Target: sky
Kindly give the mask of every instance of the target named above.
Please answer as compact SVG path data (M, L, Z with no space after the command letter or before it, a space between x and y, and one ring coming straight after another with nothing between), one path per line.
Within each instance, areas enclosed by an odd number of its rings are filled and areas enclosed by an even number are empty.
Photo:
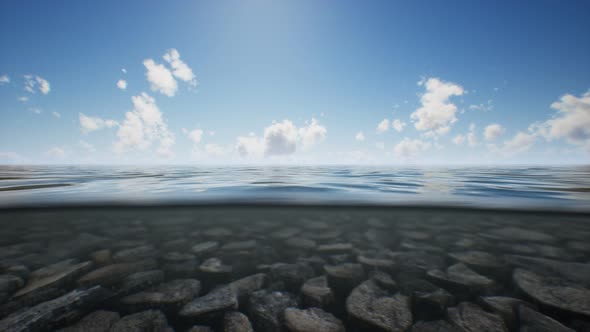
M22 1L0 1L0 164L424 164L588 164L590 160L590 1L359 1L337 0L151 1Z

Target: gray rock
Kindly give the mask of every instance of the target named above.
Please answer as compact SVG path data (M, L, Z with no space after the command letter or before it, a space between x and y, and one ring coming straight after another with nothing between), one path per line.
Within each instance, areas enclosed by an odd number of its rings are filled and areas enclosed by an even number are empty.
M478 295L487 295L492 294L496 286L493 280L481 275L470 269L462 263L458 263L447 268L446 272L439 270L434 270L428 271L427 276L429 280L443 288L448 290L454 294L463 298Z
M64 318L64 314L71 313L77 314L78 310L90 308L101 301L109 295L107 291L99 286L84 290L75 290L52 300L38 304L32 307L17 312L7 317L0 321L0 331L7 332L31 332L49 330L56 327Z
M284 312L287 307L296 307L299 303L293 294L285 292L270 292L265 290L261 290L253 293L249 299L248 308L249 317L251 318L255 331L260 332L276 332L285 331L284 324Z
M334 301L334 295L327 282L327 278L324 276L308 279L301 287L301 292L303 296L303 304L308 307L313 307L326 308L331 305Z
M430 253L428 253L417 251L412 251L408 252L395 252L388 254L389 258L393 261L398 270L407 273L412 273L418 276L423 276L427 271L435 269L443 269L446 265L444 257Z
M229 312L224 315L223 324L223 332L254 332L253 328L247 316L240 312L232 311L234 312Z
M435 291L426 293L418 292L414 293L413 300L413 308L414 318L417 320L425 320L429 321L444 318L448 307L453 304L454 299L452 295L443 289L438 289Z
M301 230L297 228L289 227L285 227L271 233L269 237L280 240L294 237L295 236L301 232Z
M301 237L293 237L295 238L290 238L284 242L287 247L299 250L312 250L316 248L317 247L317 243L313 240Z
M487 297L481 297L479 302L483 308L499 315L503 318L507 325L511 330L515 330L518 326L518 318L516 313L516 309L518 305L526 305L533 306L526 302L519 299L509 297L497 296L489 296Z
M362 265L353 263L345 263L340 265L325 265L324 267L327 277L328 284L333 291L338 295L346 295L361 282L365 279L365 272Z
M168 311L178 309L182 306L190 301L199 294L200 288L200 281L193 279L181 279L164 283L158 286L155 290L139 292L122 298L120 302L126 307L134 311L144 310L150 308Z
M155 310L149 310L123 317L112 326L109 332L143 332L147 331L154 332L173 332L173 329L169 326L166 318L162 312Z
M453 324L467 332L479 332L483 331L494 332L509 332L502 318L499 316L485 311L475 304L468 302L462 302L456 307L448 309L448 319Z
M395 265L393 261L389 259L383 258L374 258L368 257L364 255L358 255L357 258L358 263L362 264L366 268L369 270L381 270L386 272L391 273L395 270Z
M111 250L109 249L102 249L91 253L90 257L96 266L101 267L111 264L112 264Z
M11 294L15 292L16 290L24 285L24 281L19 277L11 274L6 274L4 275L0 275L0 293L4 293Z
M512 266L521 268L543 275L547 275L559 277L585 285L590 287L590 264L567 262L555 260L515 255L507 255L506 258L507 262Z
M516 269L513 274L513 281L520 290L541 304L549 307L556 308L571 313L590 316L590 290L582 286L560 278L552 277L543 277L532 272L521 269Z
M207 229L202 233L204 237L211 238L219 239L222 238L228 238L232 236L234 232L230 229L225 228L221 227L213 227L215 228L211 228Z
M94 332L107 332L120 318L119 313L110 311L99 310L91 313L87 315L75 324L59 330L56 332L85 332L89 331Z
M456 261L464 264L478 273L490 276L504 277L508 272L506 266L500 259L486 252L480 251L468 251L464 252L458 252L450 253L449 256Z
M248 240L246 241L239 241L226 243L226 244L222 246L221 250L226 251L234 251L251 250L255 249L258 243L254 240Z
M26 294L26 295L13 299L6 303L0 306L0 317L8 316L7 315L25 307L30 307L38 304L44 302L54 299L66 293L66 291L62 289L53 288L49 288Z
M211 327L202 325L196 325L192 327L186 332L214 332L214 331Z
M234 293L238 298L239 304L245 303L250 295L252 293L263 288L267 283L267 277L265 273L259 273L253 275L242 278L234 281L228 284L228 286Z
M405 331L412 325L412 316L409 298L398 293L392 296L387 290L379 287L373 280L368 280L356 287L351 293L346 300L346 309L347 313L364 327L381 331L394 332Z
M199 318L218 315L229 310L234 310L238 308L238 298L232 289L228 287L223 287L213 290L204 296L194 299L183 307L178 315L186 317Z
M276 282L278 281L283 283L286 289L293 292L297 292L301 286L307 279L312 278L315 274L314 270L307 264L301 263L292 264L276 263L271 266L270 272L270 276L273 281Z
M205 274L216 275L220 274L222 275L226 275L230 274L232 270L231 266L223 264L221 260L217 258L209 258L202 263L199 267L200 272Z
M378 286L387 290L391 292L394 292L398 290L398 287L396 282L392 279L390 275L384 272L377 270L369 273L370 278L375 281Z
M414 324L410 330L410 332L464 332L464 331L446 321L442 320L438 320L434 321L419 321L415 324Z
M9 274L17 276L22 279L26 281L30 274L30 271L26 266L22 265L14 265L9 267L5 270L5 274Z
M204 242L194 245L191 250L195 255L200 256L211 253L219 248L219 243L215 241L206 241L208 242Z
M108 265L90 272L78 279L78 285L82 287L87 287L95 285L100 285L105 287L109 287L122 281L127 276L136 272L148 270L155 268L157 264L152 259L135 263L121 263Z
M115 253L112 258L114 263L125 263L141 261L141 260L155 258L157 252L152 245L145 245L143 246L137 247L129 249L122 250Z
M518 315L520 319L520 332L574 332L574 330L567 327L563 325L555 320L536 311L525 305L518 305Z
M124 278L124 279L118 289L117 294L119 296L125 296L132 293L137 292L161 283L164 279L164 273L160 270L151 270L149 271L145 271L134 273Z
M504 228L496 229L484 234L481 234L482 236L496 240L519 242L554 242L555 238L553 236L537 231L515 227L506 227Z
M286 327L291 332L314 332L318 331L327 332L344 332L345 328L343 324L339 319L319 308L300 309L296 308L286 308L284 314Z
M78 277L92 268L92 263L89 261L75 264L73 260L66 260L32 272L30 275L26 286L14 294L14 297L18 297L41 290L51 288L60 288L65 287L72 282Z
M318 253L330 255L331 254L343 254L350 253L352 252L354 248L352 244L348 243L335 243L333 244L326 244L318 246L317 249Z

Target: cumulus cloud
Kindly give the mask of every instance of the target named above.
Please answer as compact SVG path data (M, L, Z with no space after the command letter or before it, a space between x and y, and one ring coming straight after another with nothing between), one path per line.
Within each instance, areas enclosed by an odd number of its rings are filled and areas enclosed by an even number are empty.
M458 135L456 135L452 140L453 143L457 145L462 145L466 141L466 137L464 135L460 134Z
M54 147L46 151L46 155L52 158L54 158L61 159L65 157L65 150L61 147Z
M57 118L61 118L61 114L58 112L54 112L56 111L52 112L52 115Z
M134 108L125 114L125 118L117 133L118 140L115 144L115 152L120 153L134 149L143 150L147 150L154 144L158 144L156 151L158 155L165 157L169 157L173 155L171 148L175 143L174 135L170 132L156 103L154 98L143 92L141 95L131 97Z
M505 131L505 128L504 128L499 124L494 123L489 125L485 127L484 132L484 136L486 140L491 141L492 141L502 136Z
M126 90L127 86L127 81L126 81L122 79L121 79L117 81L116 85L119 89L124 90Z
M42 77L38 76L29 75L25 75L24 77L25 81L25 90L31 93L35 93L36 89L40 91L41 93L45 95L49 93L51 89L50 87L50 83Z
M590 147L590 90L578 97L571 94L567 94L563 96L557 101L551 104L551 108L558 111L554 114L553 118L541 123L532 124L531 129L535 132L542 136L549 141L557 139L564 139L568 142L576 145Z
M437 78L428 78L430 79L420 81L418 85L425 86L426 92L420 97L421 107L410 115L416 129L423 131L430 136L442 135L449 132L452 124L457 121L456 114L457 110L457 106L450 101L450 97L463 95L464 91L462 87L452 82L445 82Z
M124 68L121 69L121 70L123 74L126 74L127 72L128 71Z
M298 128L289 120L284 120L281 122L274 122L269 126L265 128L263 136L259 137L252 133L248 136L242 136L238 137L236 147L237 152L242 156L252 156L254 157L287 155L295 153L298 148L305 151L323 140L327 134L327 129L323 126L314 118L304 126Z
M398 132L402 132L404 128L406 125L407 124L399 119L394 119L391 123L393 129Z
M165 53L163 57L165 61L169 63L172 69L172 74L177 78L187 83L192 86L196 86L197 82L194 74L191 68L184 62L180 59L180 55L178 51L174 48L169 50Z
M31 111L33 113L37 114L41 114L42 112L42 110L38 108L34 107L30 108L29 107L29 111Z
M410 139L406 137L400 142L394 146L393 152L396 157L405 158L411 158L417 156L421 152L427 150L431 147L431 143L417 139Z
M466 135L460 134L456 136L452 139L452 142L457 145L461 145L465 143L466 142L470 147L474 147L478 145L479 145L479 141L477 137L476 130L476 125L472 122L469 127L469 131Z
M0 85L1 85L5 84L10 83L10 79L8 75L4 75L0 76Z
M360 141L364 141L365 139L365 137L362 131L358 132L355 136L355 140Z
M29 98L25 96L22 96L17 98L18 100L19 101L24 103L28 101L29 99Z
M473 104L469 106L469 109L472 110L485 112L493 110L493 102L492 100L488 100L487 103Z
M383 119L378 125L376 130L377 130L378 133L382 133L388 131L390 126L390 122L389 119Z
M522 132L518 132L514 137L508 140L504 141L502 145L498 146L491 144L488 146L491 151L502 155L506 157L518 154L526 151L530 149L534 144L536 139L536 135Z
M105 120L101 118L88 116L82 113L79 113L79 120L81 128L82 133L86 134L94 131L106 128L111 128L117 126L118 122L109 119Z
M150 59L146 59L143 63L146 69L146 77L148 81L151 85L151 90L159 92L165 95L170 97L174 96L178 88L177 83L172 74L171 71L162 64L157 64L154 60Z
M195 129L191 131L184 129L183 131L185 132L191 141L195 144L197 144L201 142L203 134L203 130L199 129Z
M205 145L205 151L209 156L218 157L225 156L227 153L225 149L221 146L217 144L210 143Z

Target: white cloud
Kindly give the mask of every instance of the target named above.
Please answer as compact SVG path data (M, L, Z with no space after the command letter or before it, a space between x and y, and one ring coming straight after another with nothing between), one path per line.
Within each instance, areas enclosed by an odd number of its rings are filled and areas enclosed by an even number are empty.
M177 50L173 48L169 50L165 53L163 57L165 61L169 63L172 69L172 72L175 77L185 82L188 82L192 86L196 86L197 82L194 74L191 68L184 62L180 59L180 55Z
M177 83L172 74L170 70L166 68L163 64L157 64L151 59L146 59L143 63L147 70L146 75L147 80L151 83L151 90L159 92L165 95L170 97L174 96L178 88Z
M470 105L469 108L471 110L480 111L485 112L493 110L493 102L492 100L488 100L487 103L481 103L477 105L475 104Z
M79 142L79 146L86 151L90 153L92 153L96 151L95 147L91 144L83 140L80 140Z
M420 100L422 105L414 112L410 116L414 123L415 128L421 131L425 131L430 136L442 135L448 133L452 124L457 121L456 115L457 109L455 104L451 103L449 99L454 96L459 96L464 94L463 88L455 83L442 81L437 78L428 78L430 79L420 81L419 84L425 86L426 92L422 95Z
M23 103L28 101L29 99L29 98L25 96L22 96L17 98L19 100L17 101L23 102Z
M467 135L467 140L468 144L470 147L474 147L478 145L479 143L475 130L476 128L475 124L471 123L469 127L469 131Z
M226 155L226 151L224 148L217 144L210 143L205 145L205 152L209 155L215 157L220 157Z
M197 144L201 142L203 134L203 130L199 129L195 129L191 131L190 132L186 131L187 136L192 140L194 144Z
M34 107L30 108L29 107L29 111L30 111L36 114L41 114L42 112L42 110L38 108Z
M461 145L466 141L466 137L464 135L460 134L456 136L452 139L452 141L453 143L457 145Z
M404 128L406 125L407 124L399 119L394 119L391 124L393 129L397 131L398 132L402 132Z
M489 125L485 127L484 132L484 136L486 140L491 141L492 141L502 136L505 131L505 128L504 128L499 124L494 123Z
M304 150L308 150L316 144L324 139L327 133L326 128L318 123L318 121L314 118L312 118L310 124L309 122L307 126L299 128L298 132L300 141L301 141L303 151Z
M493 152L495 152L507 157L524 152L530 149L534 144L536 139L536 135L532 134L528 134L523 132L518 132L514 137L509 140L504 141L503 145L499 147L493 144L488 145L489 149Z
M383 119L378 125L376 130L377 130L378 133L382 133L388 131L390 126L390 121L387 119Z
M122 73L126 74L127 72L128 71L124 68L121 69Z
M8 75L4 75L0 76L0 85L1 85L5 84L10 83L10 79Z
M122 79L121 79L117 81L116 85L119 89L124 90L126 90L127 86L127 81L126 81Z
M56 111L52 112L52 115L57 118L61 118L61 114L58 112L54 112Z
M117 126L118 124L115 120L105 120L101 118L97 117L91 117L86 115L82 113L79 113L79 120L81 128L82 133L86 134L91 132L105 128L111 128Z
M553 118L542 123L532 124L531 129L535 132L541 135L548 140L565 138L569 143L577 145L585 146L590 148L590 90L578 97L570 94L563 95L559 101L552 103L550 107L558 111Z
M51 89L50 87L50 83L46 80L39 76L27 75L24 76L25 84L25 90L31 93L35 93L35 89L37 88L41 93L45 95L49 93Z
M252 133L248 136L241 136L237 138L236 151L242 156L249 156L254 157L287 155L295 153L299 146L303 151L308 150L326 137L327 129L323 126L313 117L312 120L305 126L298 128L289 120L284 120L281 122L274 122L269 126L264 129L264 133L262 139Z
M61 147L54 147L46 151L46 155L52 158L56 158L61 159L65 157L65 150Z
M362 131L358 132L355 136L355 139L358 141L364 141L365 139L365 137Z
M125 118L117 133L118 140L115 144L115 150L118 154L132 149L145 150L149 149L154 143L159 143L156 151L158 155L165 157L169 157L173 155L171 148L175 143L174 135L169 130L156 103L154 98L143 92L142 94L131 98L134 106L133 110L126 113Z
M427 150L431 147L431 143L417 139L410 139L406 137L400 142L394 146L393 152L396 157L405 158L410 158L414 157L423 151Z

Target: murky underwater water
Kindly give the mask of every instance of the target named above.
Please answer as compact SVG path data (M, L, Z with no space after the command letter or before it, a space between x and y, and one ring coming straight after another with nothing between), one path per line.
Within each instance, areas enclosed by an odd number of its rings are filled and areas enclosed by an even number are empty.
M453 331L589 331L590 321L590 219L588 214L465 209L415 208L364 206L245 206L217 206L14 209L0 209L0 331L46 331L64 328L68 331Z

